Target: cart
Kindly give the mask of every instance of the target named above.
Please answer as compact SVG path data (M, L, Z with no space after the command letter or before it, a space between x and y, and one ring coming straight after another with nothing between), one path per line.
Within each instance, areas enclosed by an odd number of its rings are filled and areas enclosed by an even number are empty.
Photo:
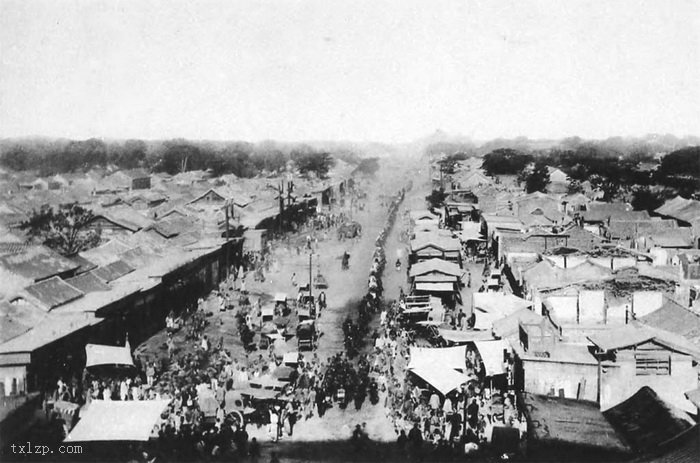
M326 289L328 288L328 284L324 276L320 273L319 273L315 276L314 281L314 287L320 289Z
M274 320L275 314L275 308L273 307L265 307L261 309L261 323L264 324L268 322L272 322Z
M288 315L294 302L289 299L286 293L277 293L274 298L275 307L275 311L280 314L284 315Z
M300 351L305 350L312 350L316 347L317 335L315 324L314 320L303 320L297 327L297 334L298 348Z
M284 339L283 335L279 331L278 327L271 321L267 321L261 326L259 348L262 349L266 349L278 339Z

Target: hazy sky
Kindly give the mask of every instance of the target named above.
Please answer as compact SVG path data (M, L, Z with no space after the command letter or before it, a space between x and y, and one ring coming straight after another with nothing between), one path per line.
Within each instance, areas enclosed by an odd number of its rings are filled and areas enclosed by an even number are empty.
M519 136L538 137L636 135L648 133L700 134L700 3L696 0L623 1L575 0L535 1L377 1L264 1L161 2L129 1L0 1L0 136L44 135L74 138L107 137L242 139L342 139L388 141L412 140L439 129L480 139Z

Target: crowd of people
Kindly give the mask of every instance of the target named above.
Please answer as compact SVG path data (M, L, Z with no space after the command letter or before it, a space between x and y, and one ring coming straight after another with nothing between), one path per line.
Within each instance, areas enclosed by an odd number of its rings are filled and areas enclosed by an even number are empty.
M260 350L246 349L244 359L236 358L223 347L223 339L209 339L205 333L211 314L201 298L195 308L180 315L170 313L166 322L168 335L163 347L167 355L137 359L138 370L132 374L117 376L87 374L81 383L59 381L55 397L87 403L93 400L131 400L170 399L152 451L170 461L197 459L223 459L260 456L260 443L249 438L247 425L265 426L270 440L275 442L293 434L297 423L317 416L322 418L330 407L361 409L366 402L383 405L396 433L398 450L406 455L421 456L429 451L440 458L477 450L490 440L495 426L517 428L522 438L526 430L525 421L518 412L515 396L507 391L490 390L485 385L478 353L470 349L464 363L469 382L443 397L426 383L409 373L410 349L416 341L413 327L401 318L403 293L398 301L387 304L383 301L382 275L386 265L385 243L405 194L403 189L387 204L388 214L385 226L376 239L367 293L358 305L356 314L344 320L345 351L323 360L314 352L299 356L276 394L256 401L252 395L236 406L231 406L232 392L250 389L250 382L276 379L274 374L285 366L273 348ZM264 253L250 253L244 263L223 281L213 298L221 310L231 310L238 295L237 324L244 346L252 345L254 318L260 312L260 299L251 305L244 283L247 271L257 271L270 262ZM337 226L345 220L342 214L322 214L313 219L309 229L315 231ZM365 428L358 424L350 438L360 449L369 438ZM371 321L380 312L379 328L370 336L374 346L363 354ZM455 316L456 323L467 323ZM306 244L313 247L313 238Z

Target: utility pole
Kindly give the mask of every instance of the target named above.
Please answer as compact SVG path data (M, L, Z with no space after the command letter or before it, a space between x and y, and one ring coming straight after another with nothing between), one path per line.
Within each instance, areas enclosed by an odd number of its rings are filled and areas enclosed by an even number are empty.
M284 203L283 188L284 184L282 183L281 182L278 188L279 208L280 209L279 214L279 232L281 236L283 232L283 225Z
M230 266L229 259L229 245L228 247L229 241L230 232L229 223L229 207L227 200L224 207L225 209L226 235L225 248L225 269L226 267L225 273L227 280L229 276L229 270Z
M311 250L309 254L309 292L310 300L312 300L313 295L313 291L312 270L312 262L313 250Z

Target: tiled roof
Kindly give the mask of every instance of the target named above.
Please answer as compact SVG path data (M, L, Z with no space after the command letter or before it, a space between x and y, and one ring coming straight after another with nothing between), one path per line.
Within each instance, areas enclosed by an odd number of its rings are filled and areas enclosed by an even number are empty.
M30 304L14 305L4 301L0 303L0 344L1 344L29 330L46 316L46 312L37 308Z
M698 201L687 199L678 196L666 202L666 203L654 211L655 212L660 215L666 216L689 223L700 220L700 201Z
M86 294L92 292L107 291L111 290L109 286L92 272L88 272L66 280L67 283Z
M100 267L92 271L92 273L101 279L107 282L113 281L135 270L125 262L120 260L118 260L109 264L105 266Z
M649 325L637 324L631 324L618 328L614 328L597 333L588 337L590 341L604 351L610 351L628 348L651 341L654 341L671 349L700 358L700 349L693 344L687 339L679 334L653 327Z
M597 404L578 400L523 393L524 407L528 420L532 425L528 431L528 437L537 442L543 442L552 441L560 444L579 445L588 450L597 448L617 452L628 452L628 447L605 418L601 412Z
M79 266L66 258L43 246L36 246L28 248L25 252L17 254L0 256L0 265L12 272L27 278L37 281L77 269Z
M693 421L682 411L667 403L657 395L656 391L645 385L635 394L623 402L603 412L604 416L636 451L650 451L682 435L694 426Z
M457 264L440 259L434 258L411 265L410 274L411 277L428 273L435 272L443 273L449 275L459 277L464 273Z
M669 298L665 298L662 306L658 309L638 319L644 324L680 335L687 339L694 344L700 349L700 314L694 312L689 309L682 306Z
M592 202L587 206L588 210L581 213L581 215L584 221L589 222L602 222L607 221L611 216L620 217L620 214L624 213L630 210L630 206L624 203L606 203Z
M83 296L83 292L70 285L57 277L52 278L36 283L25 288L25 292L36 299L49 309L52 309Z
M77 273L84 273L97 268L96 264L92 262L78 254L67 258L72 262L79 266Z

